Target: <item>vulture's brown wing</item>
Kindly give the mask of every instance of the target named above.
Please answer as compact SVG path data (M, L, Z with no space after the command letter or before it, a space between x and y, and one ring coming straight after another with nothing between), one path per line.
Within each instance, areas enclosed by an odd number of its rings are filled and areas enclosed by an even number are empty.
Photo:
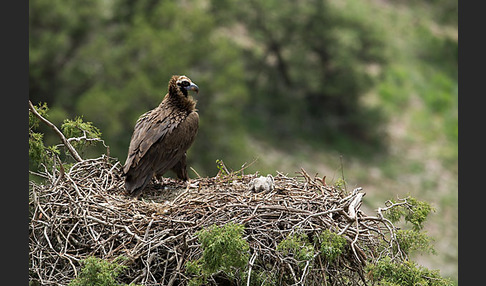
M156 113L154 110L145 113L137 120L131 139L127 158L123 170L126 175L130 169L139 165L141 158L145 156L150 147L156 142L162 138L170 131L171 127L169 123L171 111L166 109L158 108Z
M199 117L196 112L192 112L182 121L175 126L174 127L170 124L172 128L168 131L163 140L153 144L149 153L153 152L156 154L154 163L155 173L158 175L162 175L169 170L184 157L186 152L192 144L197 134Z

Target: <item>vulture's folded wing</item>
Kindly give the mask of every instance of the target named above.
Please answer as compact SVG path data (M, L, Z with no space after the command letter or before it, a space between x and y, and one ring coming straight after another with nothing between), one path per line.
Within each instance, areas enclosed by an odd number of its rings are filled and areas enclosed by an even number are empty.
M168 110L159 108L156 113L154 109L144 114L138 119L133 132L129 148L128 155L123 171L126 175L130 168L136 167L139 163L141 158L145 156L147 152L154 143L164 138L171 130L175 126L171 126L170 121L170 111Z

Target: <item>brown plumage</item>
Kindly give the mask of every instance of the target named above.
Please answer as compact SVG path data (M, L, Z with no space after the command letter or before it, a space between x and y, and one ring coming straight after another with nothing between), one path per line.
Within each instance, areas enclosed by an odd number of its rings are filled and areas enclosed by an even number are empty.
M187 181L188 177L186 166L186 152L193 142L197 133L199 117L195 108L196 102L188 93L191 89L197 93L199 89L188 77L175 75L169 80L168 92L158 107L145 113L137 120L131 140L126 161L123 170L125 177L125 188L130 195L136 196L142 191L154 176L160 177L169 170L173 170L179 179Z

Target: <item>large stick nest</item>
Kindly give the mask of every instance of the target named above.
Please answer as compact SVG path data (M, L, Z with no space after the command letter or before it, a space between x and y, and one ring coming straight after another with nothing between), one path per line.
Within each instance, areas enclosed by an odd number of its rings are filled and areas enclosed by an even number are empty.
M366 261L372 261L382 255L390 255L394 244L394 227L378 210L377 216L367 216L360 208L364 194L360 188L347 192L339 188L327 186L322 178L312 177L302 170L293 177L280 173L274 177L274 189L258 191L250 188L250 182L260 175L240 172L223 172L214 177L192 179L189 185L167 178L165 182L149 184L149 189L138 198L129 198L124 190L120 163L114 159L104 156L77 163L67 171L46 172L44 184L31 183L30 197L29 278L45 285L66 285L80 272L80 261L90 255L112 261L121 256L128 257L123 263L129 267L119 278L121 282L148 285L186 285L190 277L185 270L186 262L201 258L202 250L195 232L212 225L222 225L232 222L245 225L245 239L250 245L250 254L254 259L247 267L257 271L278 273L277 277L282 284L313 285L364 284L367 279L363 271ZM326 229L346 237L347 242L346 252L332 263L326 262L317 252L311 264L300 263L290 254L285 256L277 250L277 245L291 234L304 232L310 240ZM378 244L390 246L377 252ZM212 276L210 283L218 280Z

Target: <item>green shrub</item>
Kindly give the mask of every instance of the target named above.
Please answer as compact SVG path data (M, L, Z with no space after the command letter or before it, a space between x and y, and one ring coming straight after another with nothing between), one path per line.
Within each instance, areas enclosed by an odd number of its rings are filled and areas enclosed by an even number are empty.
M101 138L101 133L99 129L90 122L84 122L82 117L77 116L75 120L65 119L61 127L61 129L66 138L83 138L83 141L79 140L74 140L71 144L76 148L84 148L85 146L94 145L92 144L97 141L91 141L88 139L97 139Z
M369 264L367 271L372 281L382 283L380 285L404 285L439 286L453 285L449 279L442 278L437 270L430 270L421 266L419 266L414 262L410 261L398 262L393 262L390 257L386 257L373 264Z
M388 219L394 223L398 222L403 217L405 221L411 223L413 230L417 231L422 230L424 221L426 221L427 217L431 211L435 211L429 203L422 201L416 200L418 199L411 197L406 198L407 203L399 205L395 207L391 208L386 211L385 215ZM390 202L394 204L399 202L392 200Z
M320 248L321 254L328 262L332 262L344 252L347 244L346 239L342 236L334 233L329 230L324 230L319 236L320 244Z
M29 112L29 163L31 168L36 169L42 164L49 166L53 165L53 155L59 155L59 150L56 146L52 146L46 147L44 143L44 133L37 132L40 123L40 119L31 112ZM44 118L48 118L48 113L47 113L49 109L46 103L40 103L36 106L34 106L35 110Z
M315 254L315 250L313 246L310 242L306 234L302 233L295 233L290 235L279 243L277 246L277 251L281 252L284 256L291 255L299 262L299 267L305 265L305 262L311 260Z
M251 273L250 284L248 285L253 286L273 286L280 285L277 280L278 280L278 272L276 271L259 271L254 269ZM242 275L242 281L246 282L248 278L248 271L245 271ZM242 284L245 285L247 284Z
M419 251L427 253L431 253L435 254L435 251L431 244L432 240L426 233L421 232L414 230L397 230L395 234L401 249L407 255L414 251Z
M222 226L214 225L199 231L196 234L201 245L203 252L201 259L190 261L186 264L186 273L198 276L191 279L189 285L200 285L204 283L208 277L220 272L228 278L232 280L236 280L248 263L249 257L249 243L243 239L244 227L245 226L231 222Z
M53 166L59 167L58 163L61 161L66 170L72 165L65 159L72 155L64 148L59 148L60 145L46 145L45 140L45 134L39 132L40 119L31 112L29 112L29 170L38 170L41 165L44 164L49 172ZM101 140L101 133L99 129L90 122L84 122L82 117L77 117L73 120L65 119L61 126L60 130L64 136L76 150L77 152L84 151L86 147L94 145ZM40 103L34 107L38 114L48 121L49 116L49 109L46 103ZM59 143L61 139L57 137ZM74 138L76 140L69 140ZM56 157L60 159L58 161Z
M91 256L81 261L82 268L78 276L69 283L69 286L112 286L127 285L125 284L120 284L116 282L116 277L123 272L126 267L115 262L111 263L105 260Z

